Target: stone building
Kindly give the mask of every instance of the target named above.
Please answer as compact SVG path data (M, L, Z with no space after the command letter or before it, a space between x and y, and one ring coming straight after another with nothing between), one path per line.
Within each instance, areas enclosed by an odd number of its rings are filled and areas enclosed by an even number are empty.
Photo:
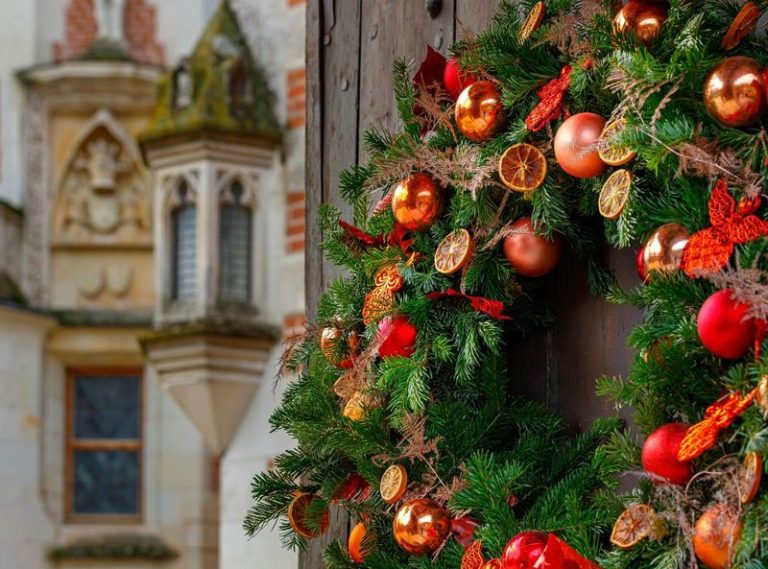
M0 0L5 16L0 22L0 511L0 569L70 567L199 569L295 566L295 556L281 550L277 536L266 533L248 541L240 525L249 503L249 481L291 442L268 432L268 417L283 388L274 382L282 338L300 330L304 322L304 4L299 0Z

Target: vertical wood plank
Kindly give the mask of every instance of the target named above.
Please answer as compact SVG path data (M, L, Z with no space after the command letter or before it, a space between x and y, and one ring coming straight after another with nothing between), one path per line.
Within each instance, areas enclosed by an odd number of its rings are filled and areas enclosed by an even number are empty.
M476 35L487 27L490 23L498 7L499 0L489 0L481 2L474 0L455 0L456 23L454 40L462 39L472 35Z

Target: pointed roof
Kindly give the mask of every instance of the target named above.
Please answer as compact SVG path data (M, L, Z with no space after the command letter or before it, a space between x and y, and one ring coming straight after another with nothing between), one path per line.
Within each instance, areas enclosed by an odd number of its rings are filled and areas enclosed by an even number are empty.
M180 136L213 133L234 134L275 143L280 142L282 131L273 111L274 96L269 88L262 69L254 60L235 13L228 0L223 0L191 54L174 69L164 75L158 86L158 107L150 125L139 137L142 144Z

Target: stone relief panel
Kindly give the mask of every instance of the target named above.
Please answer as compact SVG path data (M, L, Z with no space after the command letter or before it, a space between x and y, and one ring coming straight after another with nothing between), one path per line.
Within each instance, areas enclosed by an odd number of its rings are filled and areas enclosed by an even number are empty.
M73 150L58 183L54 209L52 246L151 246L151 201L149 176L143 166L135 143L108 111L102 109L90 120L73 146Z

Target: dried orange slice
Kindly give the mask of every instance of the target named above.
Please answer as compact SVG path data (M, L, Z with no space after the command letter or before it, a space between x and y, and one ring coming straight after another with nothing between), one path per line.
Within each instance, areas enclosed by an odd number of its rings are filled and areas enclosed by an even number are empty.
M363 419L365 415L365 410L375 406L377 402L375 397L373 397L370 393L358 391L354 393L345 406L343 412L343 416L353 421L359 421Z
M434 264L437 271L443 274L450 275L455 273L462 269L470 262L474 249L474 243L471 236L467 230L463 229L459 229L447 235L438 246L434 258Z
M319 527L314 529L307 524L306 517L307 510L313 502L319 498L309 493L299 493L292 501L289 506L287 515L290 524L295 533L302 537L309 539L317 537L325 532L330 524L330 515L327 507L323 513Z
M629 197L632 178L631 172L625 169L621 169L616 171L605 181L600 192L598 205L600 214L605 218L611 220L617 219L621 214Z
M745 456L739 477L739 491L741 502L745 504L752 502L755 498L759 489L762 477L763 469L763 459L757 452L748 452Z
M760 10L757 5L751 2L747 2L742 7L729 28L721 43L721 47L727 51L731 50L738 46L744 39L754 31L761 14Z
M356 394L359 389L359 382L356 375L352 372L347 372L337 379L333 386L334 393L339 397L343 399L351 399Z
M539 28L543 20L545 13L544 1L538 1L531 9L520 30L519 38L521 42L526 41L530 36L533 33Z
M598 145L598 154L602 161L611 166L620 166L625 164L635 158L636 154L632 149L618 143L614 139L620 132L626 128L626 120L622 118L608 124L604 129L601 135Z
M632 504L623 512L614 524L610 540L615 545L623 549L630 549L645 538L658 539L664 536L665 531L663 523L651 506L644 504Z
M547 174L547 162L542 152L532 145L525 143L521 143L512 146L505 151L500 159L498 170L500 178L507 187L515 191L526 192L534 190L542 184Z
M394 464L389 467L381 477L379 489L382 499L389 504L394 504L403 496L406 490L408 482L407 470L402 465Z
M768 375L763 375L758 383L757 399L757 403L765 415L768 415Z

